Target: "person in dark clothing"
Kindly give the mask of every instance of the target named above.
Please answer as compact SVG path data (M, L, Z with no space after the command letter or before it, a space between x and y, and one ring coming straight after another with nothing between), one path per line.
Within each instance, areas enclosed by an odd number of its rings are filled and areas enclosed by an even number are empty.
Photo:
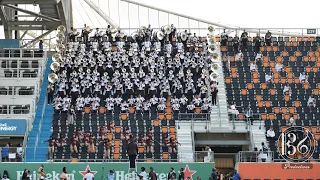
M136 156L138 155L138 147L134 140L134 138L131 138L129 143L128 146L127 152L129 157L130 165L130 169L135 169L136 166L135 165Z
M49 84L46 90L47 90L47 98L48 104L49 106L52 102L53 104L54 92L54 88L52 84Z
M29 180L30 178L30 176L28 176L28 169L24 169L23 175L22 176L22 180Z
M256 53L260 52L261 43L261 39L258 33L257 36L254 38L255 48Z
M271 41L272 35L270 31L268 31L265 36L265 41L267 46L271 46Z
M218 177L215 167L214 169L213 167L211 176L213 180L217 180L218 178Z
M174 171L174 167L173 169L171 166L170 171L168 174L168 180L175 179L176 177L176 173Z
M247 46L248 38L248 34L244 29L241 35L241 43L243 48L246 48Z
M157 177L155 171L154 173L154 169L155 168L151 167L150 168L149 176L150 180L157 180Z
M211 90L212 100L212 105L215 106L217 105L217 98L218 90L217 85L213 83L211 86Z
M179 175L178 180L184 180L185 178L184 172L184 168L181 168L179 172Z
M40 39L39 44L40 53L43 53L43 40L41 40Z

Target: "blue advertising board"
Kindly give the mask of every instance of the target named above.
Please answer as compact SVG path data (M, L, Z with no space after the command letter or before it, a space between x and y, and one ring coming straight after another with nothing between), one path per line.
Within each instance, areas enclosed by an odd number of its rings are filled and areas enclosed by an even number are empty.
M17 48L21 47L19 45L19 40L15 39L0 39L0 48Z
M23 136L25 134L26 128L26 120L22 119L0 119L0 136L9 135L18 135Z

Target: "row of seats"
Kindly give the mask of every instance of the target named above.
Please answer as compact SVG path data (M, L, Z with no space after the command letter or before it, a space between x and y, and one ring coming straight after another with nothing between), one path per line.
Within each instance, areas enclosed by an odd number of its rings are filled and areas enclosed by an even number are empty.
M35 89L32 87L0 87L0 95L34 95L34 93Z
M257 67L256 72L250 72L250 63L255 61L256 54L254 45L249 42L247 48L241 48L245 59L241 62L237 62L234 57L236 54L233 50L232 42L225 47L221 47L222 54L224 55L223 61L228 103L235 102L240 113L238 119L246 119L246 112L247 106L251 108L254 114L258 114L258 117L265 122L266 131L272 126L276 134L276 138L278 138L283 129L287 127L287 123L292 116L297 126L314 127L319 126L319 117L320 108L319 103L320 75L319 71L320 65L320 50L316 42L320 39L311 37L307 38L273 38L273 46L263 46L259 48L263 56L261 61L256 63ZM282 159L277 150L278 145L270 141L269 146L274 153L275 159ZM299 76L303 72L309 76L308 82L300 83ZM316 100L316 107L309 107L307 103L310 96L313 96ZM265 83L265 73L273 75L273 83ZM283 64L283 71L277 73L274 66L278 63ZM284 86L289 86L291 89L291 95L284 93L283 90ZM319 152L315 152L313 159L319 159ZM319 132L314 132L318 141L320 136ZM230 69L227 67L230 61Z
M30 105L0 105L0 114L29 114L30 112Z
M22 60L18 62L17 60L10 60L12 61L4 60L6 61L2 61L0 62L1 64L1 68L7 69L14 68L20 68L24 69L31 68L39 68L39 64L38 60L31 60L33 61L26 60Z

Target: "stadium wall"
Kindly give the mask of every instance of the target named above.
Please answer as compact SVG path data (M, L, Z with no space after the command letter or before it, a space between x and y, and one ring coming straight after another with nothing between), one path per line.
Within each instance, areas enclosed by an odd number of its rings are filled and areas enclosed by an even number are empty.
M0 39L0 48L19 48L19 40L13 39Z
M289 163L238 163L238 171L241 176L241 179L249 180L268 179L319 179L320 175L319 176L320 163L291 163L287 162Z
M24 169L26 168L31 171L32 176L31 180L37 180L37 171L41 164L44 164L44 169L47 174L47 180L59 180L59 176L62 171L62 167L67 167L68 177L69 175L69 180L82 180L88 169L93 173L96 179L100 179L104 175L105 178L111 169L115 171L116 180L120 180L133 179L128 172L129 167L129 163L0 163L0 170L7 170L9 174L10 179L21 179ZM147 172L149 172L149 168L152 167L154 168L159 180L167 180L167 174L172 166L177 173L180 168L185 168L185 177L191 177L191 179L195 179L199 176L206 178L210 176L212 168L214 167L214 163L137 163L137 169L140 173L140 168L145 167ZM132 172L133 176L136 172Z

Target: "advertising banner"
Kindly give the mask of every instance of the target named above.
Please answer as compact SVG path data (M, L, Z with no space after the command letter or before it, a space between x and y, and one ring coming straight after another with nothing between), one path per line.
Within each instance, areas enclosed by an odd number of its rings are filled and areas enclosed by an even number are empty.
M106 179L110 169L115 171L115 180L137 180L136 176L137 172L128 172L129 168L129 163L108 163L0 163L0 170L7 170L9 174L10 179L22 179L23 171L26 167L30 171L32 176L31 180L37 180L37 171L41 164L45 165L44 166L44 170L47 175L47 180L60 180L59 177L63 167L67 167L68 180L82 180L84 176L88 173L90 169L90 173L94 174L95 179ZM184 168L185 176L186 178L189 177L193 180L196 180L199 175L203 179L207 179L210 177L213 166L214 168L214 163L137 163L137 170L139 174L141 167L145 167L147 173L149 172L149 168L153 167L156 173L159 180L167 180L167 176L169 171L172 166L177 174L180 168Z
M0 119L0 136L14 135L18 135L23 136L25 134L26 128L26 120L22 119Z
M239 163L238 166L238 171L242 179L250 180L265 179L318 179L320 178L319 171L320 167L320 163Z

